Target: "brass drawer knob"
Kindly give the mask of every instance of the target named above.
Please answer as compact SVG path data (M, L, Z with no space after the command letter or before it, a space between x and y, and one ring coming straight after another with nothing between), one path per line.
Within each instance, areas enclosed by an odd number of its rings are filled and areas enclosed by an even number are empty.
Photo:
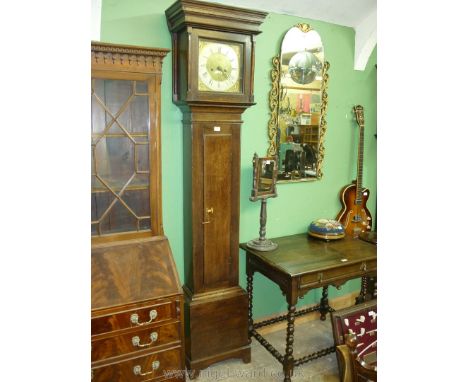
M160 362L158 361L153 361L152 364L152 370L144 373L141 372L141 366L139 365L134 366L133 371L135 375L138 375L143 376L151 374L159 368L160 364Z
M157 311L155 310L151 310L149 313L150 320L142 323L139 322L139 317L137 313L132 314L130 318L132 324L138 325L139 326L146 325L152 322L157 316Z
M158 337L158 333L156 332L152 332L150 335L150 342L144 344L140 344L140 340L139 336L135 336L132 338L132 342L133 346L138 347L145 347L149 346L153 343L157 341Z

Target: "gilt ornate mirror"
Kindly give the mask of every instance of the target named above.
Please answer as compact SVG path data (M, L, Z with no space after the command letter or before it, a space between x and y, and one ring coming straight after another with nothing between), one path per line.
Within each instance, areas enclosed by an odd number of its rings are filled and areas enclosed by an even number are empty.
M267 155L278 157L278 182L297 182L321 179L322 175L322 163L324 155L323 143L326 130L326 122L325 117L328 99L327 92L329 63L325 59L324 50L321 40L320 35L307 24L299 24L289 29L285 35L282 42L280 55L273 58L273 68L271 72L272 86L269 99L271 115L268 126L268 132L270 144Z

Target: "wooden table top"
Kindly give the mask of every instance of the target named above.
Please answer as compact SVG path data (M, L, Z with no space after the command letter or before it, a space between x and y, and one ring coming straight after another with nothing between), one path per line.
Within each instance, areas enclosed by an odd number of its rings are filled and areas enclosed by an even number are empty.
M330 269L376 259L377 257L377 245L358 239L354 239L347 237L337 240L328 242L312 238L306 233L270 239L274 242L278 244L278 248L272 251L266 252L257 251L247 247L245 242L239 245L242 249L274 268L293 277L313 272Z

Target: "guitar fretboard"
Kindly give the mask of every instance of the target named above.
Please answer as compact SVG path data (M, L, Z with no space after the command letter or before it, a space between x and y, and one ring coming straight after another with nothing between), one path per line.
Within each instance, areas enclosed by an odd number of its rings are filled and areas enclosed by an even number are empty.
M360 129L359 143L358 150L357 172L356 187L356 198L355 203L359 205L362 204L362 174L363 166L364 144L364 114L363 108L360 104L354 107L354 111L356 116L356 119Z

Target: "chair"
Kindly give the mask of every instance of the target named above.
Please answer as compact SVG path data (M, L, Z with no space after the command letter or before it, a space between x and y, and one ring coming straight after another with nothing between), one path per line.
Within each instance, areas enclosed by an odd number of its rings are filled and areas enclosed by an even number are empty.
M356 334L351 334L346 336L346 344L337 346L336 349L337 356L340 360L342 367L341 378L341 382L366 382L370 381L375 382L377 381L377 365L376 352L369 354L375 354L374 360L365 362L362 356L361 358L356 347L358 340Z
M352 307L333 312L331 318L336 348L337 358L342 382L354 382L377 381L377 301L373 300Z

